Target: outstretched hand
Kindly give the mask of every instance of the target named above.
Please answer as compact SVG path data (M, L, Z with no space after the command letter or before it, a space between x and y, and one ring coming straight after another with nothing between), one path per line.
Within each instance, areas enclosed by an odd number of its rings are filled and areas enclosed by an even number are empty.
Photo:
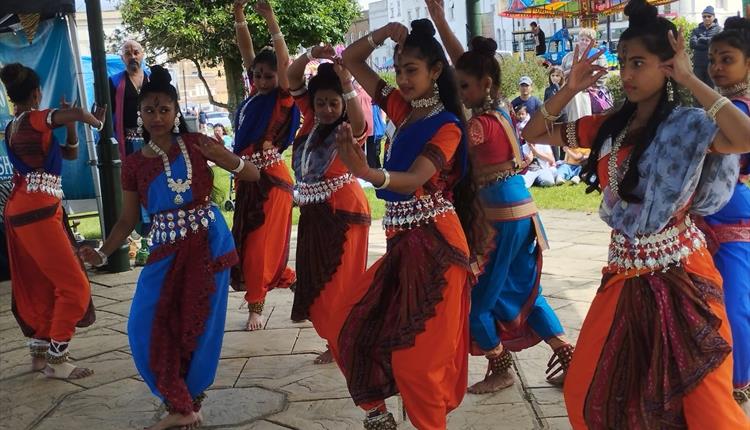
M78 251L78 255L85 264L92 267L98 267L102 265L103 261L100 255L92 247L84 245L80 247Z
M358 177L363 177L369 170L365 153L353 137L353 133L351 127L348 123L344 122L337 128L336 137L336 143L338 155L342 161L353 174Z
M221 157L227 156L229 151L224 147L223 143L219 143L218 141L207 136L202 136L195 144L194 142L194 147L197 148L204 158L215 162L221 159Z
M345 66L344 67L343 61L339 56L333 59L334 66L334 70L338 77L341 83L344 84L351 82L353 78L351 74Z
M425 1L430 17L434 20L439 17L444 17L444 0L425 0Z
M253 6L254 11L262 17L267 20L273 18L274 14L273 10L269 2L265 0L261 0L256 3Z
M399 49L402 49L404 43L409 34L409 29L404 25L399 22L392 22L386 25L386 32L387 36L395 42L399 47Z
M103 126L106 117L107 107L107 105L101 105L101 106L97 104L98 105L94 105L94 109L92 113L95 118L100 121Z
M585 90L593 85L603 76L608 72L606 67L595 64L598 58L602 55L604 51L600 49L593 55L589 57L588 54L595 46L596 42L592 40L581 53L577 44L573 54L573 64L569 73L566 84L572 89L577 92Z
M322 59L333 60L336 55L335 49L332 45L327 43L328 44L314 46L311 50L312 56L317 59Z
M685 47L685 41L683 36L680 32L676 38L674 34L671 30L668 34L668 38L672 47L676 54L671 58L661 63L659 67L662 72L669 77L675 80L678 84L685 85L694 75L691 61Z

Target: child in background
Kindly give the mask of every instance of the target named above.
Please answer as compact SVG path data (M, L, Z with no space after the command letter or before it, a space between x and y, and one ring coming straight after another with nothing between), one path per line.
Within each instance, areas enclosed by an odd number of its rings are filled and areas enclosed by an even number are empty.
M566 183L569 179L573 185L580 183L580 173L582 169L582 164L588 160L591 151L590 148L571 148L566 146L561 148L566 153L564 161L558 162L558 166L555 181L556 186Z

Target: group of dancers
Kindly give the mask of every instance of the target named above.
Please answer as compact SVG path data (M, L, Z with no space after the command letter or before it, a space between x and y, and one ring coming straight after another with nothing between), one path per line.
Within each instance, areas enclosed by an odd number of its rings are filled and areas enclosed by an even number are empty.
M75 121L101 128L105 113L67 107L40 110L41 90L36 72L19 64L5 65L0 75L17 112L5 135L15 172L13 190L6 208L14 313L29 342L33 368L53 378L78 379L93 372L68 362L69 344L76 327L93 323L90 289L80 260L101 267L140 221L142 207L151 216L150 256L138 280L127 326L132 356L143 379L169 412L149 429L192 428L202 424L201 403L216 374L222 344L229 286L246 291L249 330L261 329L265 295L272 288L294 287L293 321L309 320L329 347L315 362L335 361L344 375L353 401L365 411L364 429L396 429L396 422L384 402L399 392L411 423L418 429L445 429L447 414L459 406L467 390L469 353L487 357L487 375L468 389L472 393L496 392L513 384L511 351L522 351L544 340L552 350L547 380L562 386L570 421L575 429L646 428L745 429L750 425L740 405L747 408L750 377L750 191L741 181L748 178L748 155L730 155L750 152L750 23L734 17L711 44L709 69L719 93L694 77L682 35L645 0L631 0L625 10L630 22L617 47L626 102L611 111L565 123L557 121L565 105L607 73L586 50L577 51L565 86L542 106L522 131L528 142L592 149L582 175L590 189L602 192L601 217L613 229L607 266L575 347L565 337L559 320L541 294L542 251L548 246L537 209L520 176L525 166L513 118L504 107L495 41L475 36L466 52L446 21L441 0L427 0L431 20L388 24L348 46L339 59L329 45L314 46L290 64L287 46L270 5L260 1L254 8L267 22L274 47L255 53L240 0L234 6L237 41L252 84L250 96L238 106L233 152L205 135L187 132L168 71L156 65L139 95L139 129L148 145L124 159L122 168L123 214L99 250L83 247L76 256L61 224L61 157L75 157ZM362 148L371 125L364 113L370 99L382 108L397 127L389 138L383 169L370 168ZM358 178L371 182L385 203L386 254L366 268L370 211ZM231 232L212 199L213 179L208 161L235 174L237 200ZM387 84L368 66L367 57L388 39L394 40L397 89ZM295 272L287 267L293 203L300 208ZM687 88L704 109L677 106L677 86ZM58 145L50 130L68 125L67 145ZM314 59L326 60L306 83L305 66ZM291 144L293 180L281 154Z

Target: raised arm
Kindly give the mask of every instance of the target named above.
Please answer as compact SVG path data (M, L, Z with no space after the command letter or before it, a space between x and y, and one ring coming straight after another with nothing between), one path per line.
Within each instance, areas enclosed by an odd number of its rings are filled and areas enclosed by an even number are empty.
M537 111L523 129L522 136L526 141L533 143L541 143L558 146L564 146L562 136L559 130L564 124L554 123L552 119L560 117L566 105L580 92L588 88L607 72L607 68L594 64L602 54L601 50L593 56L586 58L586 54L595 44L592 40L585 52L580 55L577 45L573 54L573 64L565 84L557 93L542 104L542 108Z
M314 46L308 49L306 53L297 57L289 67L287 73L290 89L296 90L302 87L305 83L304 74L307 64L313 59L327 59L331 60L335 55L335 49L329 44L322 46Z
M374 98L376 97L377 85L381 79L377 73L369 67L366 61L368 57L372 54L373 50L380 46L389 38L393 40L398 44L402 44L408 34L408 29L403 25L397 22L391 22L369 34L369 35L358 40L345 49L342 55L344 65L369 95Z
M66 125L66 144L62 148L62 157L66 160L75 160L78 156L78 139L76 127L76 122L71 122ZM69 108L70 104L66 101L64 95L60 102L61 108Z
M63 108L55 110L52 116L52 122L55 127L62 126L77 122L83 122L99 130L103 127L104 116L106 112L106 106L96 106L94 113L90 113L85 109L78 107Z
M750 152L750 118L724 97L720 96L717 92L698 79L693 72L690 60L685 50L685 41L681 34L676 38L670 31L669 39L676 53L674 57L664 62L660 67L668 76L673 78L677 83L687 88L701 105L712 115L718 126L719 130L712 144L713 150L722 153L743 153Z
M335 61L334 69L338 76L341 82L348 120L355 137L361 137L366 131L366 123L363 110L356 90L353 85L351 73L344 67L340 58Z
M445 17L444 10L444 0L426 0L426 4L431 18L437 29L440 37L453 65L457 63L458 59L465 51L459 40L453 32Z
M261 0L254 5L255 11L265 19L270 33L277 61L277 70L279 87L287 91L290 87L288 79L287 72L289 65L289 53L286 43L271 5L266 0Z
M251 35L248 26L244 12L244 7L247 0L236 0L233 5L234 23L237 42L243 62L244 67L246 70L250 70L255 58L255 53Z

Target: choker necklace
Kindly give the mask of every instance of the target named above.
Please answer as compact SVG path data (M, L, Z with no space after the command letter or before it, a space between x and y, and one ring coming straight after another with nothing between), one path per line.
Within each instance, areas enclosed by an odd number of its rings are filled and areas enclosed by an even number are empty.
M410 104L413 109L424 108L428 108L436 106L440 101L439 95L436 91L432 96L424 98L415 99L410 102Z
M168 188L177 194L176 195L173 200L176 205L182 205L184 200L181 194L189 190L192 182L192 165L185 144L179 135L176 139L186 164L187 176L186 180L180 179L176 180L172 178L172 174L171 167L167 153L157 146L153 141L149 141L148 145L154 152L160 156L162 160L167 181Z
M717 87L717 91L718 91L720 95L730 98L744 95L748 95L750 91L750 79L745 81L728 87Z

